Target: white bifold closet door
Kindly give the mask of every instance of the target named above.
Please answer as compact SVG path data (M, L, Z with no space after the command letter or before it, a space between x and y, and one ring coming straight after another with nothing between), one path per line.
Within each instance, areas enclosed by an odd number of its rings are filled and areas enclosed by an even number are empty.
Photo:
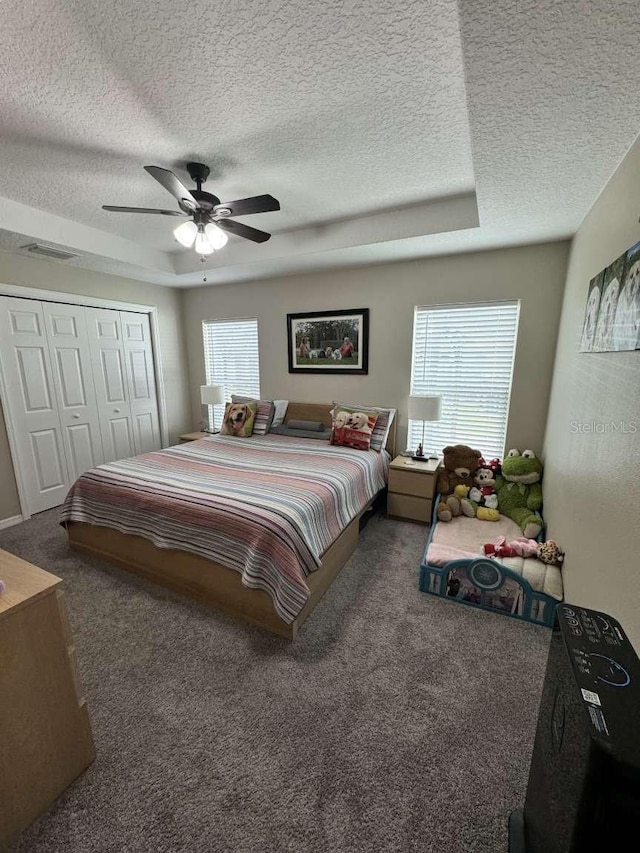
M13 462L20 465L20 475L28 496L29 512L35 513L58 505L63 502L69 487L69 480L56 395L53 384L43 307L41 303L29 300L0 297L0 357L2 361L8 399L2 401L4 406L10 405L14 428L14 440L20 459Z
M88 342L84 307L46 301L43 305L53 381L57 397L62 439L70 481L75 481L83 472L104 462L104 458Z
M89 346L92 360L98 411L105 461L109 462L135 455L132 423L125 371L125 353L119 312L94 308L87 308Z
M125 355L125 369L128 385L134 443L137 454L158 450L161 444L150 324L148 315L126 312L120 312Z
M0 296L0 357L8 398L1 403L10 410L15 452L29 512L35 513L62 504L69 487L84 471L103 463L161 448L149 315L75 305Z
M91 354L105 461L112 461L161 448L152 349L148 315L92 308L87 308L89 347Z

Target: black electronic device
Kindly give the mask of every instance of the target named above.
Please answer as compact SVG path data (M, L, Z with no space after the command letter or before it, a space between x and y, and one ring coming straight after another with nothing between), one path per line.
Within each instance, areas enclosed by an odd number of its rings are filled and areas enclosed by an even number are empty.
M620 624L607 614L562 603L557 610L557 620L552 635L524 809L513 812L510 818L509 853L580 853L635 850L638 844L638 816L640 812L640 661Z

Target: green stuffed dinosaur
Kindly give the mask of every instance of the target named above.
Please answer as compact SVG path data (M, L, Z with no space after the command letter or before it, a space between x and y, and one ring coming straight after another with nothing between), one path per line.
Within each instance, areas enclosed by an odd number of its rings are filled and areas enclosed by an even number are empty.
M525 537L535 539L542 529L543 523L537 512L542 507L542 490L540 482L543 468L542 463L531 450L525 450L522 454L517 450L511 449L502 464L502 470L496 481L496 490L498 497L498 506L500 513L512 519L521 529Z

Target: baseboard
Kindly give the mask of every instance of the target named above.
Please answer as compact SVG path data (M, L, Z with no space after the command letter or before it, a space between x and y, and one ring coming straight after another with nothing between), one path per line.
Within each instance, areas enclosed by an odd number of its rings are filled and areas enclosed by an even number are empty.
M16 525L20 523L24 520L22 515L18 515L4 519L0 519L0 530Z

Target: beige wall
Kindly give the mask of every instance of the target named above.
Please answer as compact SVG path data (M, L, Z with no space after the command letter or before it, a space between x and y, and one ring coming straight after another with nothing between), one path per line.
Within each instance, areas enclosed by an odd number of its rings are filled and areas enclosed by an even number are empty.
M606 187L575 236L571 250L545 442L544 500L549 536L556 538L567 551L564 576L567 601L607 612L620 620L640 652L640 581L638 575L640 544L639 520L640 510L640 352L587 354L578 352L589 280L640 238L640 138ZM625 425L627 432L613 431L612 424Z
M337 398L363 403L389 405L399 409L399 448L406 442L406 403L410 382L413 312L416 305L515 299L521 299L521 314L507 439L508 445L541 449L544 431L568 249L567 242L414 261L328 273L309 274L259 282L191 289L183 293L194 428L201 416L197 387L205 381L201 325L204 319L257 316L259 323L261 390L263 395L301 401L325 402ZM368 376L316 376L288 374L287 360L286 314L290 312L370 307L370 347Z
M58 262L25 257L0 251L0 283L11 284L154 306L158 308L160 343L170 441L174 443L189 421L189 393L186 378L186 359L182 326L180 294L178 290L67 266ZM19 514L20 510L4 423L0 413L0 520Z

